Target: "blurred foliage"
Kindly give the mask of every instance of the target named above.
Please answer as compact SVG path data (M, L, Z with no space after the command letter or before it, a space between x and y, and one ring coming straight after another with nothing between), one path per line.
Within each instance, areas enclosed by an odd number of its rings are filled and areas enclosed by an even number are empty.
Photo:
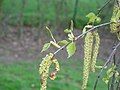
M77 0L25 0L24 7L23 11L22 8L23 5L22 0L4 0L3 6L2 9L4 15L11 15L10 19L9 20L9 24L17 25L16 24L18 21L19 23L20 18L17 17L21 14L19 13L23 13L23 19L24 25L43 25L45 24L55 26L61 26L65 27L69 25L70 20L72 19L74 14L75 2ZM87 20L85 16L89 13L92 12L97 13L98 8L99 8L107 1L105 0L78 0L77 14L76 17L75 22L76 20L76 27L82 27L86 24ZM109 6L104 9L106 9L102 14L101 16L105 21L108 20L108 19L111 14L111 7L109 4Z

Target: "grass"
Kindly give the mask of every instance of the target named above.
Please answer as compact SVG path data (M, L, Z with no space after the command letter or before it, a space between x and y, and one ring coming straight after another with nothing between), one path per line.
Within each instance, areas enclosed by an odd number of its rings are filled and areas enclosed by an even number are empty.
M36 60L30 61L26 60L16 61L4 61L0 60L0 90L40 90L40 79L38 71L38 67L41 60ZM61 68L60 73L59 71L58 76L54 81L48 80L48 89L46 90L80 90L80 88L82 84L82 62L79 60L74 59L71 59L67 60L59 60ZM93 90L94 81L95 81L97 73L93 73L95 74L91 74L89 79L88 88L87 90ZM99 83L97 89L97 90L101 90L102 87L102 90L107 90L107 87L103 81L99 81Z

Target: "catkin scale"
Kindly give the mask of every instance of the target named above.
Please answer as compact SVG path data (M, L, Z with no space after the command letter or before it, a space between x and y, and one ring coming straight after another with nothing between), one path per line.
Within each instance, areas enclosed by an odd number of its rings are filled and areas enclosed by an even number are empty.
M92 50L93 40L93 36L91 32L88 32L85 37L84 51L84 62L83 75L83 81L82 90L85 90L87 85L89 75L90 67L91 60Z
M91 71L95 72L95 67L98 54L99 51L100 39L99 35L97 31L94 31L93 33L94 39L95 43L94 41L93 49L92 60L91 67Z
M41 77L41 89L39 90L46 90L47 86L47 80L49 76L49 69L52 63L55 64L55 69L56 73L61 69L59 69L60 67L59 68L59 64L57 60L58 59L53 59L53 55L54 54L50 53L49 54L48 53L44 59L43 57L43 60L40 65L39 69L39 73ZM55 79L56 78L56 74L55 73L54 78Z

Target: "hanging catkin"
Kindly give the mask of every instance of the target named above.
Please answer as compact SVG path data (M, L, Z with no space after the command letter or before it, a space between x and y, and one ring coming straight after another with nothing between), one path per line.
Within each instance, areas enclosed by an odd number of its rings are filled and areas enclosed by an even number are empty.
M44 59L43 57L43 60L40 65L39 70L39 71L41 78L41 90L46 90L47 86L47 80L49 76L49 69L52 63L55 64L55 71L53 72L56 72L53 77L50 78L53 80L56 78L56 74L60 69L59 68L59 64L56 58L55 60L53 57L53 55L54 54L50 53L49 54L48 53Z
M118 2L115 0L116 1L114 5L113 12L111 19L111 22L114 22L110 24L111 33L115 33L117 36L119 40L120 38L120 33L119 35L120 31L120 22L118 22L120 19L120 6L118 5L120 2L116 3Z
M95 67L98 54L99 51L100 39L99 35L97 31L94 31L93 33L94 39L94 43L92 53L93 53L92 56L91 71L95 72Z
M49 74L51 75L48 77L52 80L54 80L56 77L57 72L61 69L60 68L59 63L57 59L53 59L52 61L55 66L55 70Z
M87 85L89 75L90 67L91 60L92 50L93 40L93 36L91 32L88 32L85 37L84 51L84 62L83 75L83 81L82 90L85 90Z

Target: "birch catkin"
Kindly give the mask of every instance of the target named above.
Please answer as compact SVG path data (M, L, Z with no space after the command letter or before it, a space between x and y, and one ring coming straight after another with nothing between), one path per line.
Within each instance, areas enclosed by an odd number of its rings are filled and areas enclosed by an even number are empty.
M113 9L113 13L111 18L111 22L114 22L110 24L111 33L115 33L120 41L120 22L117 21L120 20L120 1L116 2L118 1L115 0L114 8Z
M84 51L84 62L83 75L83 81L82 90L85 90L87 85L89 75L90 67L91 60L92 50L93 40L93 36L91 32L88 32L85 37Z
M54 80L56 77L57 72L60 70L60 66L58 60L57 59L53 59L52 61L55 66L55 70L51 73L50 74L49 78L52 80Z
M51 53L47 55L45 56L47 57L43 58L43 60L40 65L39 70L39 72L41 76L41 90L46 90L47 86L47 79L49 75L49 68L52 63L52 60L51 60L53 56L53 54Z
M58 60L53 58L53 54L52 53L48 53L50 54L47 54L45 58L43 58L43 60L40 65L39 70L39 71L41 78L41 89L39 90L46 90L47 86L47 80L49 76L49 70L52 63L55 64L55 72L54 70L55 74L54 72L53 77L50 78L53 80L56 78L56 73L60 70L58 61L56 61Z
M120 23L116 22L119 20L120 16L120 7L115 4L113 10L113 14L111 18L111 22L115 22L110 24L111 33L115 33L119 31L119 29L118 29L120 25Z
M100 39L99 35L97 31L94 31L93 33L94 39L93 52L92 57L91 70L91 71L95 72L95 67L98 54L99 50L100 43Z

